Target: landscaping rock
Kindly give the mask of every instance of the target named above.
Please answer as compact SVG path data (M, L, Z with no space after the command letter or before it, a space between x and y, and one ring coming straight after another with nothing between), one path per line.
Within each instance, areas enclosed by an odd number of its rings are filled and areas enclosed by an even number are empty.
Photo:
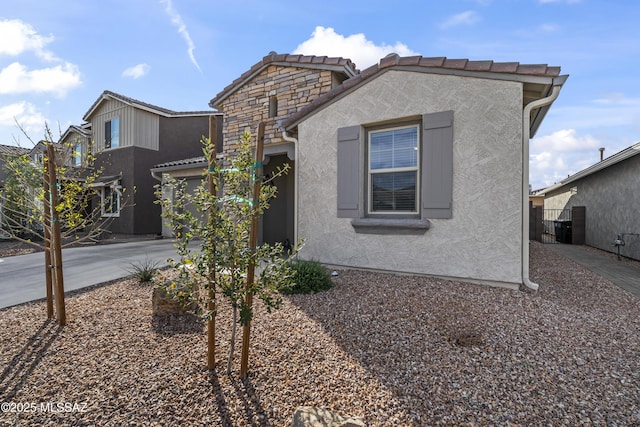
M179 302L168 295L164 290L154 287L152 295L152 312L154 316L184 315L196 307L183 307Z
M364 427L365 425L363 421L359 418L351 417L344 417L334 413L324 408L308 406L304 406L296 409L291 426L294 427Z

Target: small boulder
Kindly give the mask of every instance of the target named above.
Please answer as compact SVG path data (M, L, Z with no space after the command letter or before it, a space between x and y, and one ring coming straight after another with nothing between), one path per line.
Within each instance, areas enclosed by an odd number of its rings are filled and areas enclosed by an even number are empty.
M197 307L194 305L187 307L182 306L179 301L166 294L166 292L160 288L154 287L152 295L152 312L154 316L183 315L190 311L192 311Z
M354 417L344 417L334 413L324 408L307 406L296 408L291 426L292 427L365 427L364 423L360 418Z

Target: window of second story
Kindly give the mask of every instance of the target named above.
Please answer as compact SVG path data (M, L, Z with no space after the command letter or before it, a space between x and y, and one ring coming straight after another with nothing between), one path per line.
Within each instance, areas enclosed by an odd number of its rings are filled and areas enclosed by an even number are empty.
M117 148L120 146L119 135L119 118L114 118L105 122L105 141L104 145L105 149Z
M82 164L82 145L81 143L77 143L74 148L73 157L73 165L77 167L81 166Z

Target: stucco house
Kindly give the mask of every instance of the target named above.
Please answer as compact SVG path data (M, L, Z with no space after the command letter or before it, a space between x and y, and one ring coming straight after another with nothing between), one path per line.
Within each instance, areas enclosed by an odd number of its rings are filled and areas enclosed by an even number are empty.
M144 102L109 91L104 91L84 115L82 125L69 127L62 137L60 142L74 147L74 165L80 167L86 165L86 155L91 152L96 158L96 167L101 168L101 174L94 184L100 195L101 215L112 219L108 226L109 232L121 234L160 234L162 225L159 206L155 202L154 185L158 183L148 172L153 165L177 159L202 155L201 137L208 135L208 120L213 111L178 112Z
M529 138L533 136L568 76L560 74L560 67L439 58L401 57L393 53L282 121L283 131L296 140L297 153L296 234L307 241L302 256L333 265L439 276L514 288L522 284L537 288L528 278L528 166Z
M545 209L572 209L576 207L585 207L585 244L610 252L618 252L625 257L640 260L640 198L640 143L637 143L591 166L568 177L562 181L538 192L544 196ZM616 244L619 235L625 245Z
M292 172L278 186L279 194L274 206L263 216L262 241L306 240L300 256L334 266L430 275L514 288L524 285L537 288L529 279L528 216L528 178L529 138L533 136L568 76L560 74L560 67L459 59L387 56L377 64L360 72L348 59L270 53L215 96L208 105L223 113L223 156L233 155L235 144L243 130L255 132L258 122L265 121L265 161L267 165L291 164ZM184 164L160 165L155 171L194 167L194 159Z

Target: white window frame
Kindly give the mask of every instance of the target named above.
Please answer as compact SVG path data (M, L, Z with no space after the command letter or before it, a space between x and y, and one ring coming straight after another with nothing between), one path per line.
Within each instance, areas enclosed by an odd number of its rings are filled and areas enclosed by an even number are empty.
M122 186L117 183L119 182L115 181L111 183L102 187L101 188L100 197L101 195L101 217L118 217L120 216L122 193ZM115 193L117 195L116 202L116 207L115 212L110 212L106 210L106 206L107 188L111 189L111 194ZM114 211L113 207L111 210Z
M367 162L366 166L367 176L366 190L367 204L367 215L372 216L378 215L411 216L419 215L420 209L420 176L421 172L420 168L421 164L421 144L420 123L412 123L410 124L371 129L367 131L367 144L366 148L367 152ZM416 130L416 165L411 167L388 168L371 170L371 139L373 134L412 128ZM399 210L383 211L373 211L373 204L372 175L393 173L400 172L413 172L414 170L416 174L415 199L414 210L410 211Z

